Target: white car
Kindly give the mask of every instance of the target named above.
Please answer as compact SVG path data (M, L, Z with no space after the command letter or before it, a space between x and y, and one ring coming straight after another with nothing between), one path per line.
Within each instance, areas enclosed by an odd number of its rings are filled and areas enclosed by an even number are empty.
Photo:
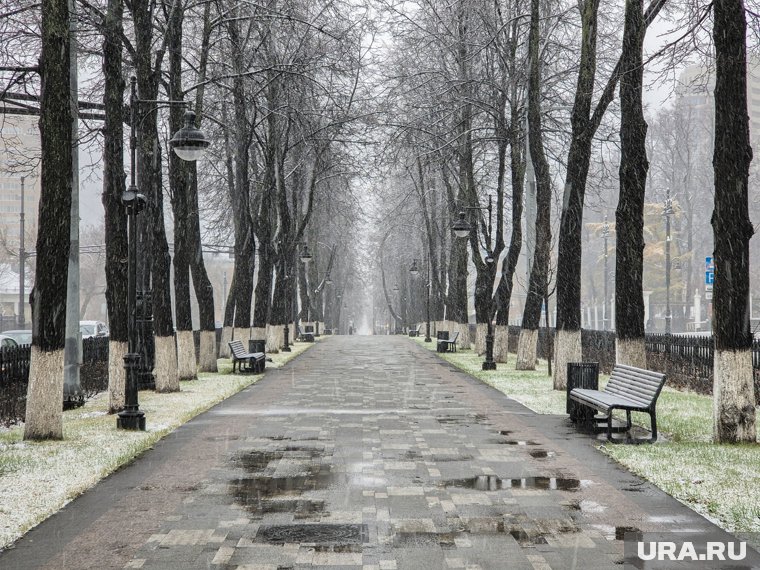
M102 337L109 336L109 331L108 327L105 323L98 321L80 321L80 330L83 339L87 338Z

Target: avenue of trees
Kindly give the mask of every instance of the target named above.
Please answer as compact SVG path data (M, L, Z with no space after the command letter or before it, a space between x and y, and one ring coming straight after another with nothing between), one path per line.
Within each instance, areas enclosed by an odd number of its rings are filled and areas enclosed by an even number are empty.
M365 4L330 0L205 0L8 0L0 10L0 97L29 94L40 116L42 189L36 249L38 269L32 299L34 331L25 438L62 438L61 401L69 225L72 187L72 146L94 139L102 148L106 299L111 329L109 375L110 409L124 407L124 355L127 351L127 226L122 198L129 169L129 137L134 135L138 188L148 201L139 219L138 289L152 291L156 391L179 391L180 381L216 369L214 294L204 261L202 242L228 243L234 254L234 269L223 313L221 356L230 338L265 340L269 352L282 347L284 328L301 319L337 327L372 312L368 320L394 327L424 321L427 288L431 320L445 322L483 353L487 323L495 323L497 359L505 354L508 322L521 321L516 367L534 369L539 327L544 325L552 297L556 313L554 389L564 390L566 363L581 360L581 308L583 287L601 288L589 240L598 242L604 213L613 231L614 307L618 362L644 367L644 266L652 236L645 221L666 187L674 195L686 299L699 281L694 232L708 222L700 207L709 203L714 240L715 440L755 441L755 416L749 320L750 240L753 234L748 191L752 156L747 109L747 13L743 0L634 0L606 5L598 0L368 0ZM644 71L655 65L671 72L688 57L690 45L700 45L715 81L709 127L685 105L658 112L651 127L643 105ZM186 101L212 144L202 162L186 163L169 151L167 141L183 124L184 107L166 101ZM678 38L650 60L643 49L651 25L667 20ZM473 229L466 238L457 238L450 229L461 213ZM71 93L74 54L85 74L75 98ZM136 78L136 122L131 124L130 77ZM200 356L195 355L192 312L199 316ZM477 335L470 340L468 301L473 301ZM299 261L306 248L315 256L309 265ZM413 279L408 269L416 259L421 274Z
M411 278L408 270L414 258L430 269L430 312L432 321L442 321L483 354L486 322L495 321L496 360L504 361L508 321L521 321L517 368L535 368L538 326L544 326L542 311L554 296L556 330L553 369L555 389L565 389L567 362L582 361L581 334L582 286L594 289L597 300L602 297L603 282L609 278L612 300L604 299L608 326L614 311L618 362L646 367L644 289L654 287L656 299L663 294L664 203L667 187L674 198L673 252L678 260L679 288L673 289L682 305L691 298L702 276L698 254L713 256L698 232L707 232L710 211L715 237L716 280L713 318L718 358L715 371L715 439L721 441L755 441L749 319L749 240L752 234L746 185L751 154L743 134L747 129L746 72L746 16L743 2L703 3L629 0L622 5L603 5L597 0L574 2L518 0L496 2L420 0L410 4L382 3L394 41L385 66L384 99L386 150L385 207L378 212L379 294L373 293L374 304L386 304L394 322L424 322L427 278ZM704 92L714 93L714 105L693 107L682 96L674 107L656 110L654 130L650 133L644 107L644 69L657 66L662 77L672 77L691 51L701 51L696 60L705 63ZM648 28L661 18L678 39L651 59L643 50ZM605 215L609 215L610 267L614 275L602 274L601 236ZM461 210L474 228L467 239L455 239L450 229ZM476 339L467 336L468 305L474 300ZM712 38L706 29L726 40L732 32L735 50ZM742 272L729 297L727 273ZM721 110L731 125L720 142ZM658 275L645 277L645 266L658 267ZM734 83L722 90L716 86L730 75ZM730 183L732 191L722 194L718 186ZM730 19L721 30L718 16ZM519 267L521 252L529 267ZM520 306L522 315L509 314Z

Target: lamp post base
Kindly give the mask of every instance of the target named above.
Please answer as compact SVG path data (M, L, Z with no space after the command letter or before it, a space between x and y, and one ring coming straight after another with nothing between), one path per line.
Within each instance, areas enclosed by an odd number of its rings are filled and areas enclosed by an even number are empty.
M137 431L146 431L146 421L144 413L141 411L130 411L124 410L118 414L117 421L117 429L123 429Z
M493 352L494 338L490 322L488 324L488 332L486 336L486 358L482 365L482 371L489 371L496 370L496 364L493 359Z
M287 324L286 325L285 323L283 332L284 334L284 346L282 347L282 351L285 352L291 352L291 348L289 346L289 328Z
M428 343L433 341L432 340L430 337L426 337L424 340L424 342Z

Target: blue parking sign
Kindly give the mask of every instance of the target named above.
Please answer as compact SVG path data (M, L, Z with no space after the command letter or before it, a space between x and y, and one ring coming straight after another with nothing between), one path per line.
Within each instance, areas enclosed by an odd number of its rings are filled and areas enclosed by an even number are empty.
M714 272L712 271L706 271L705 274L705 284L710 285L714 284Z

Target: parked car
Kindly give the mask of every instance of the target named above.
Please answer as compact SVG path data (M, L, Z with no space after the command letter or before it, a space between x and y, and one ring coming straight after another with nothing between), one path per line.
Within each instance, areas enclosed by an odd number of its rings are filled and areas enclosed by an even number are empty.
M2 333L4 335L10 337L16 341L18 345L26 345L31 344L32 340L32 330L9 330Z
M11 337L4 334L0 334L0 348L14 348L18 346L18 343Z
M98 321L80 321L80 330L83 339L85 338L102 337L110 335L108 327L105 323Z

